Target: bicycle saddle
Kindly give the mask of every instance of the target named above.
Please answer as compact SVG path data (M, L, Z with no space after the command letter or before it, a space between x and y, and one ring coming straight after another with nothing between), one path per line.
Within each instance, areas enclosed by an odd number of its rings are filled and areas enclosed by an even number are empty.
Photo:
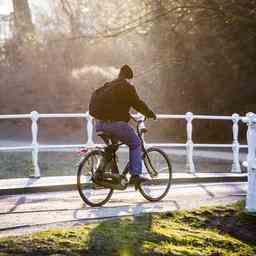
M112 134L107 132L101 131L95 133L97 134L97 135L102 138L102 139L106 145L110 146L114 146L115 149L117 145L118 147L120 142L120 141L112 137L114 136L110 135Z

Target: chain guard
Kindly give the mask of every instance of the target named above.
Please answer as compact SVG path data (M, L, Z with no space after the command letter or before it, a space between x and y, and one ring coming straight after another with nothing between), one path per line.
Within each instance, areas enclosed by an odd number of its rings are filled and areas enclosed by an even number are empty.
M126 177L121 175L114 174L104 173L102 179L97 179L93 178L93 181L96 185L103 186L103 187L118 190L125 190L127 187L129 183Z

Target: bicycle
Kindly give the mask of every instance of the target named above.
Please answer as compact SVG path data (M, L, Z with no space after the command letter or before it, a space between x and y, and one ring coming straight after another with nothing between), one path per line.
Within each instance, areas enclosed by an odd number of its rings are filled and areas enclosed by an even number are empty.
M126 165L122 172L119 171L117 155L116 153L120 146L124 144L120 142L114 142L109 134L101 132L98 135L102 138L106 145L92 150L90 152L85 148L80 151L85 155L81 159L78 165L77 180L77 187L82 200L87 204L93 207L102 206L110 200L114 190L124 190L129 186L129 182L127 176L129 172L129 161ZM172 167L169 159L166 153L161 149L154 147L145 148L143 137L143 135L147 130L144 124L144 120L137 120L136 130L141 142L143 165L143 175L150 178L150 182L143 183L139 184L137 188L144 198L150 201L155 202L164 198L170 189L172 177Z

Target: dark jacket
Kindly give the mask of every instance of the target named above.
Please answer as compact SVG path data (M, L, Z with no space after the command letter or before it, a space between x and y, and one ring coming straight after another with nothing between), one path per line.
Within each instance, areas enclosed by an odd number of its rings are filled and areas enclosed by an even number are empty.
M109 98L108 96L108 101L111 106L111 111L106 112L104 119L114 121L123 121L128 122L130 119L129 111L131 107L133 108L147 117L155 116L153 112L139 97L134 86L130 84L127 80L123 79L117 79L113 81L105 84L104 86L108 86L111 88Z

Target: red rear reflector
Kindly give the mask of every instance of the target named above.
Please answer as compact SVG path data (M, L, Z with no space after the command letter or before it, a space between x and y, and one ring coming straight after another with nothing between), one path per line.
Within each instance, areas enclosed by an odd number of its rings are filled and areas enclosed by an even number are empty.
M87 148L83 148L79 150L79 154L84 154L88 152L88 149Z

